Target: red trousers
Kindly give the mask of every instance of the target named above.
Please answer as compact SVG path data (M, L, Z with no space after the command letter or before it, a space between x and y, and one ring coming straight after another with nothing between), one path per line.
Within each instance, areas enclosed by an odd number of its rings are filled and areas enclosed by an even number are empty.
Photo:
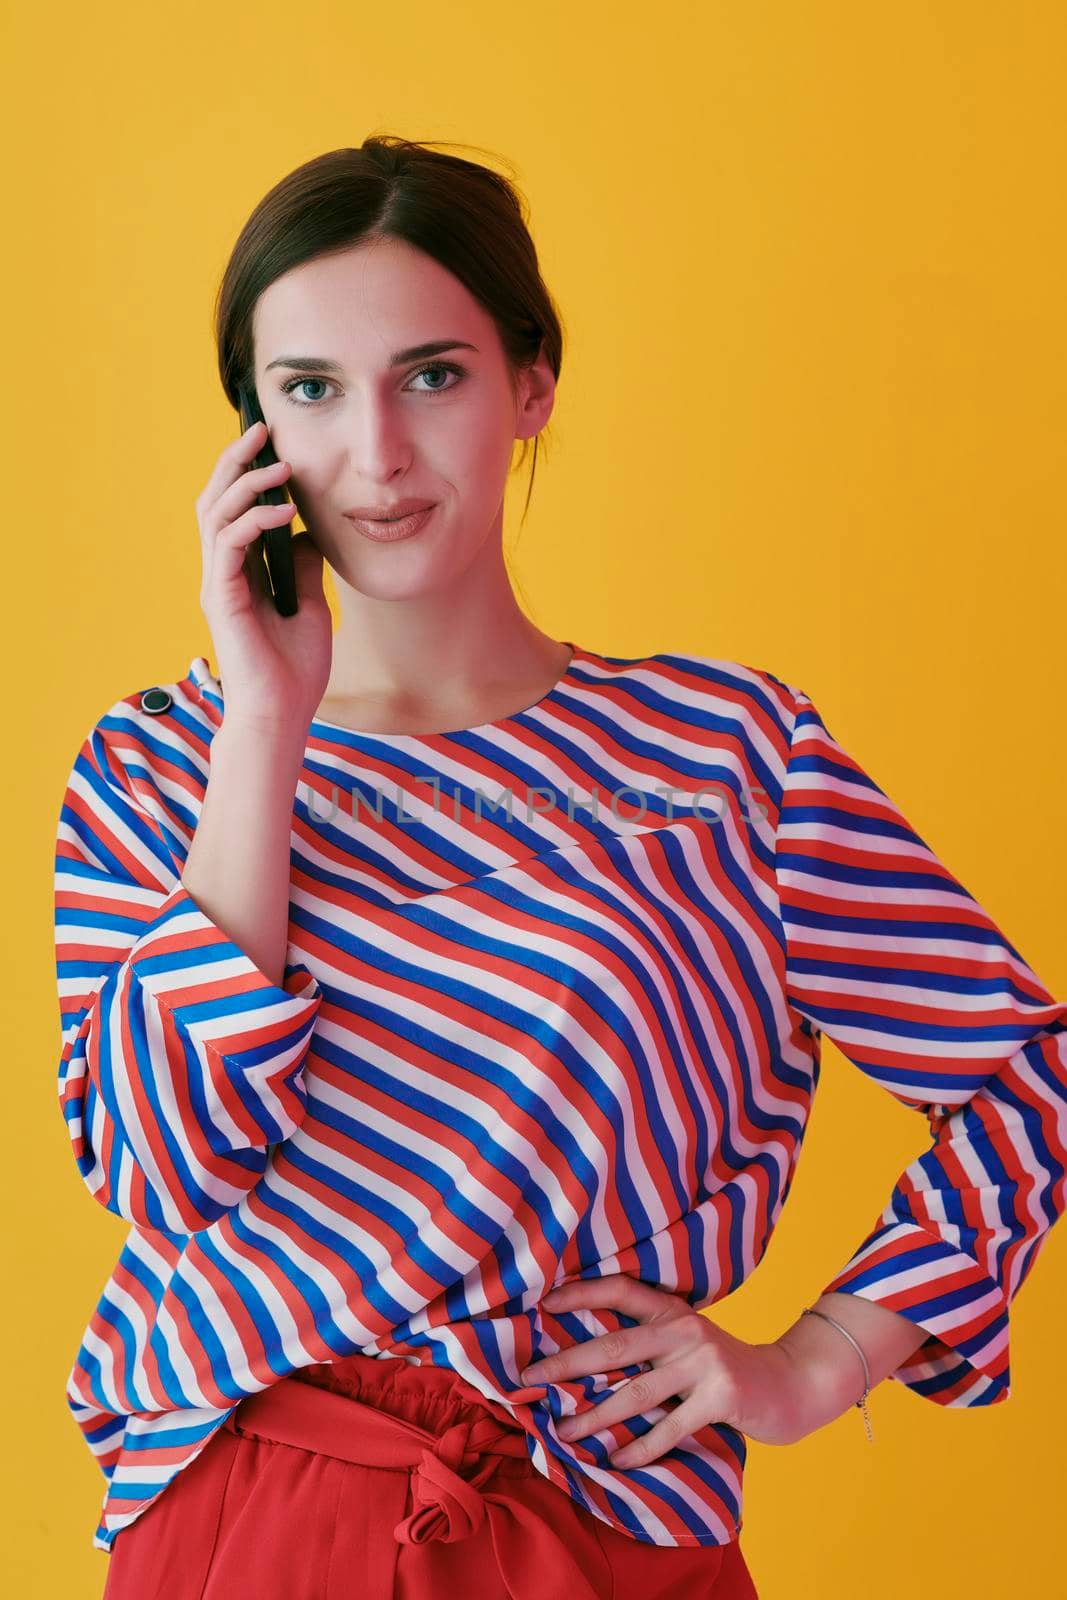
M233 1600L237 1596L284 1600L613 1600L756 1600L756 1590L738 1544L668 1548L637 1541L595 1517L535 1470L516 1421L450 1370L356 1355L334 1365L355 1377L359 1399L291 1376L241 1402L200 1454L141 1516L114 1538L103 1600Z

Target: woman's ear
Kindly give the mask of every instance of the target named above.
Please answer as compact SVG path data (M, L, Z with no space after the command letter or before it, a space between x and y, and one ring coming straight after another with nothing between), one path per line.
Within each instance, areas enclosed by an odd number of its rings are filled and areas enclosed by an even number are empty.
M519 373L516 421L516 438L527 438L538 434L548 421L554 406L556 379L544 350L543 345L535 361Z

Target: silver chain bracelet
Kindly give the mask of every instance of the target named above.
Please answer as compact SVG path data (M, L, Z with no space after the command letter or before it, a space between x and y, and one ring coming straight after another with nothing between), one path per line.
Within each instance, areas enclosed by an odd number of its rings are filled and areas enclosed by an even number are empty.
M849 1330L833 1317L812 1307L808 1307L801 1313L816 1315L831 1324L848 1339L859 1356L864 1371L864 1391L860 1399L854 1403L862 1412L868 1441L873 1443L873 1435L867 1405L867 1401L870 1391L870 1380L868 1364L862 1347Z

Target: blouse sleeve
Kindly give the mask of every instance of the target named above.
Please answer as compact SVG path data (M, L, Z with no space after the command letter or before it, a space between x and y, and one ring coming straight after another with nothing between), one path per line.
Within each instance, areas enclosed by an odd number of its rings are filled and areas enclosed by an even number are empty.
M930 850L891 800L834 739L808 695L794 690L796 710L776 836L776 871L786 949L787 1000L868 1076L927 1119L930 1141L898 1178L883 1209L842 1268L821 1291L856 1294L909 1318L929 1336L892 1377L939 1404L970 1407L1005 1400L1010 1392L1009 1307L1067 1199L1067 1003L1057 1002L991 919Z
M307 1101L301 1073L322 998L317 981L304 965L286 965L281 986L272 983L185 890L159 824L139 802L124 764L98 724L80 748L67 784L56 833L54 908L55 951L62 1035L58 1093L78 1169L91 1193L106 1209L139 1225L184 1234L206 1227L239 1202L265 1171L270 1145L286 1138L300 1125Z

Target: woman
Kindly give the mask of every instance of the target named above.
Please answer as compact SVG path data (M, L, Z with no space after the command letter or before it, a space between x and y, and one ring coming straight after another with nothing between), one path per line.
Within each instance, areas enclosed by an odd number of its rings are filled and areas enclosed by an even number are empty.
M552 410L563 337L512 187L489 169L401 140L380 137L307 163L266 195L241 234L223 280L216 329L224 391L253 381L265 418L224 449L198 501L203 601L219 672L198 656L182 680L119 700L89 733L75 761L58 829L55 926L65 1035L59 1087L77 1161L92 1194L133 1226L68 1380L68 1400L109 1481L95 1545L111 1552L107 1599L291 1595L755 1595L739 1540L746 1439L789 1444L856 1406L888 1375L939 1404L986 1405L1008 1396L1008 1306L1063 1204L1066 1011L830 732L809 697L762 668L675 652L625 660L545 635L517 605L502 554L503 503L514 439L537 439ZM774 1342L748 1345L700 1313L742 1283L760 1259L787 1195L813 1099L824 1029L867 1074L926 1116L931 1136L842 1270ZM285 483L309 531L293 537L298 612L277 613L253 541L293 514L256 497ZM322 588L327 562L341 598L336 634ZM252 467L269 433L279 465Z

